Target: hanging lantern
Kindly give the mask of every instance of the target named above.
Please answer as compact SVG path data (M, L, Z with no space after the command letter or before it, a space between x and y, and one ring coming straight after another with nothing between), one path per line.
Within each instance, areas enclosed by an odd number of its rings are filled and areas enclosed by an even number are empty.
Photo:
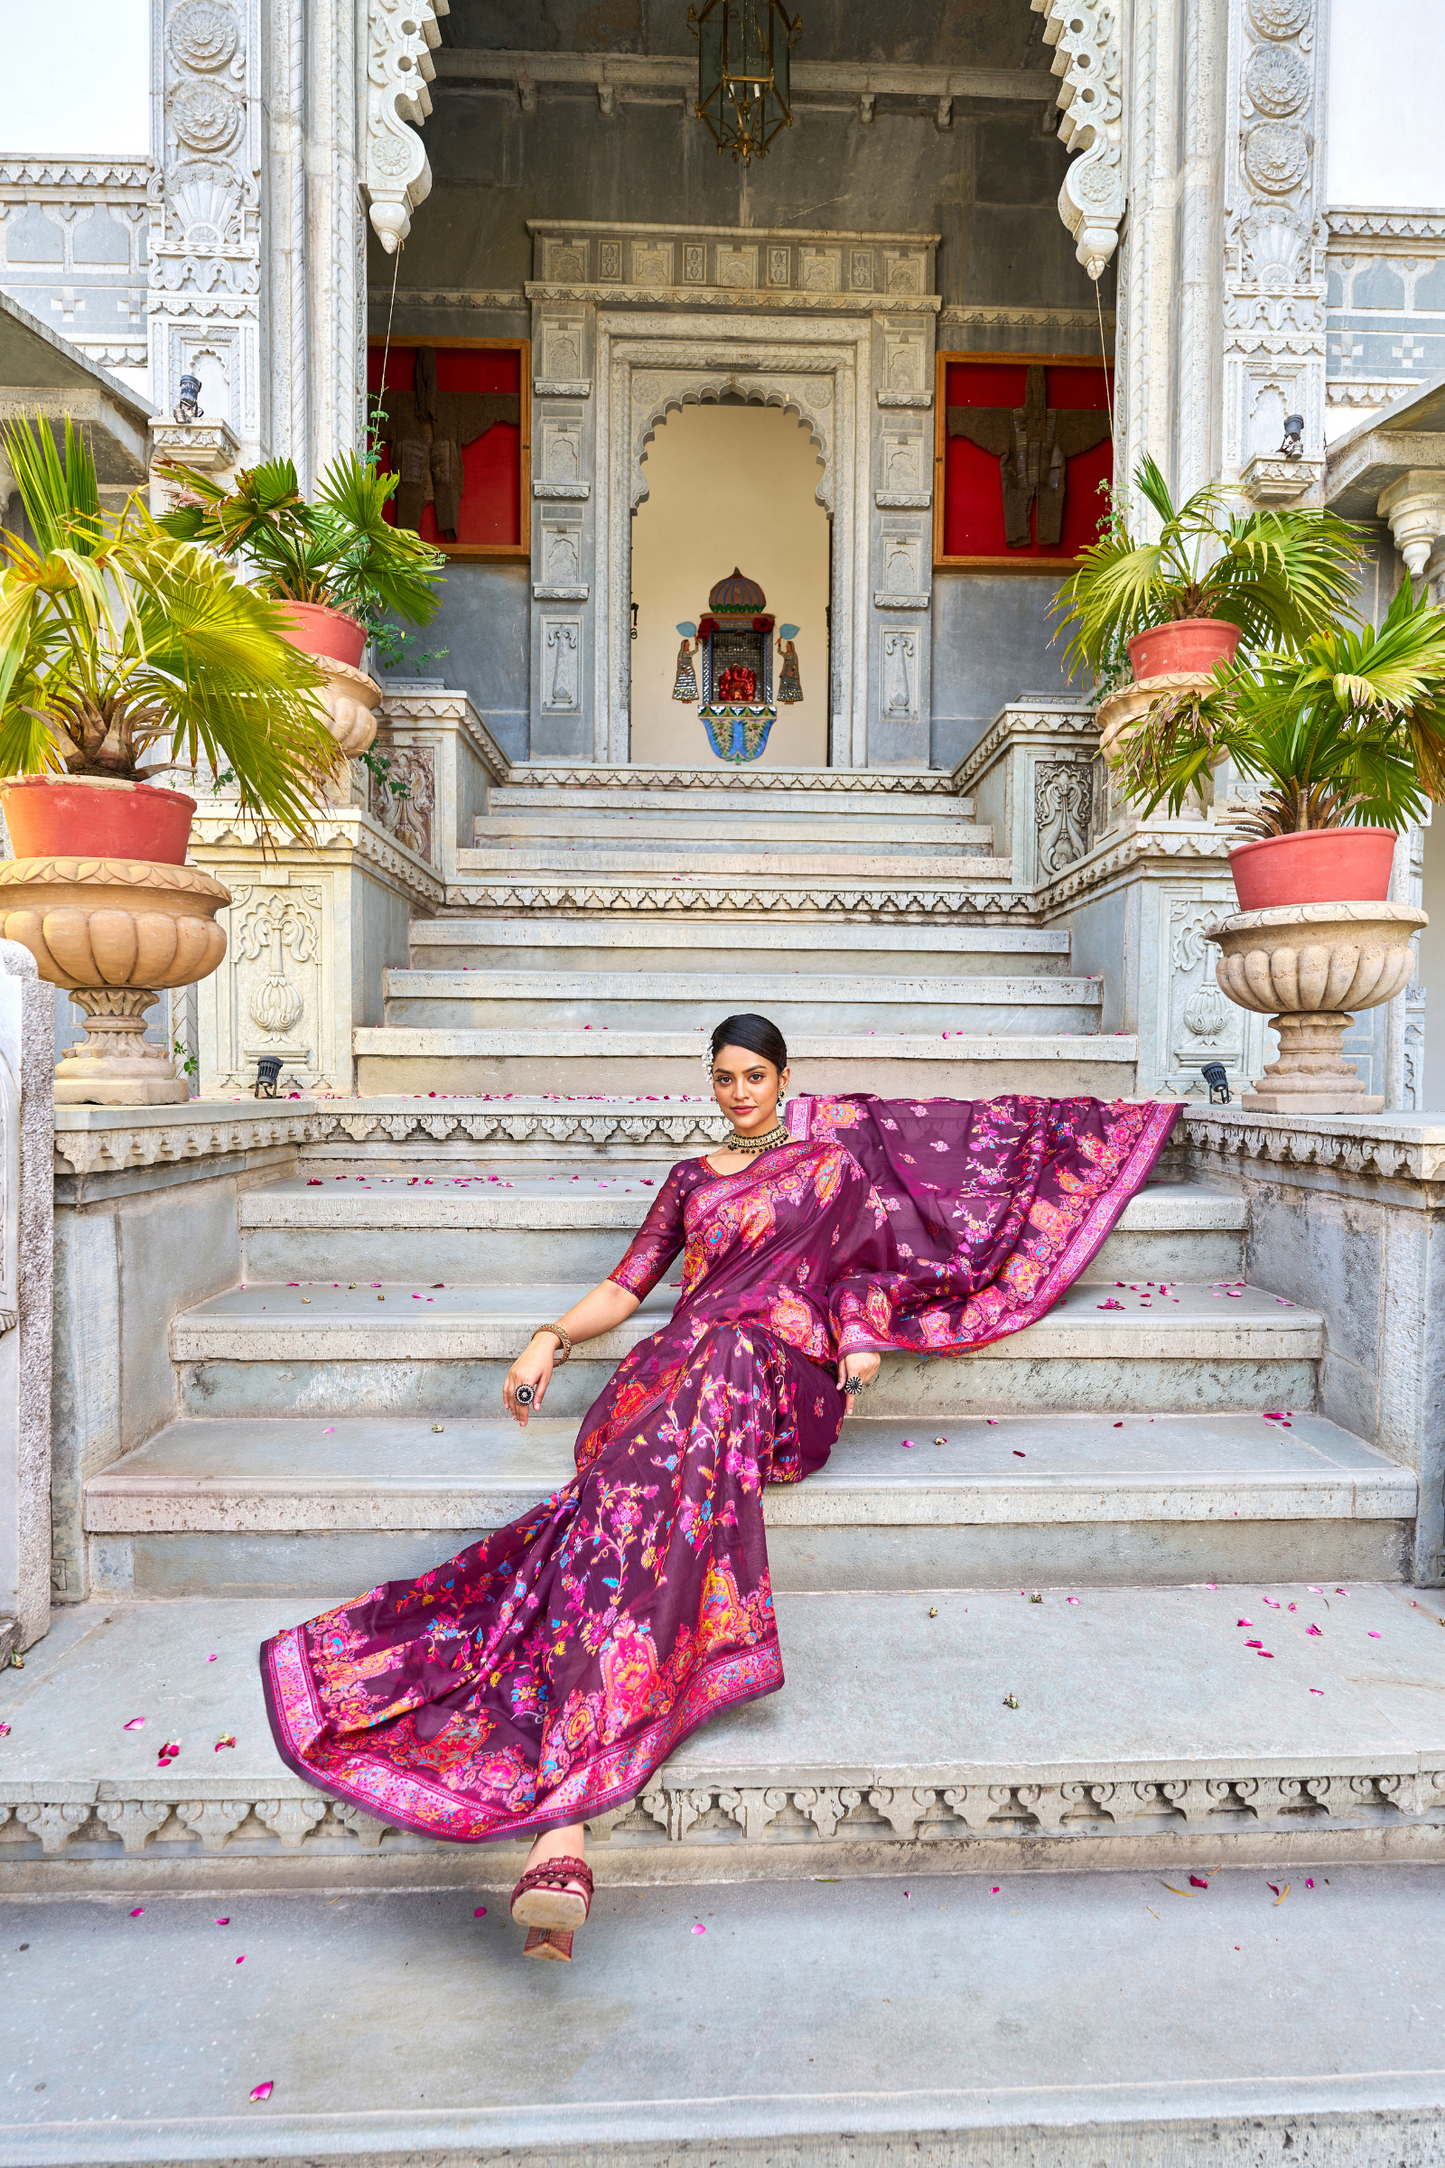
M801 30L801 17L790 18L780 0L706 0L702 7L689 6L688 21L699 44L699 80L697 114L714 136L719 152L730 148L735 162L762 158L779 129L792 124L790 89L790 51Z

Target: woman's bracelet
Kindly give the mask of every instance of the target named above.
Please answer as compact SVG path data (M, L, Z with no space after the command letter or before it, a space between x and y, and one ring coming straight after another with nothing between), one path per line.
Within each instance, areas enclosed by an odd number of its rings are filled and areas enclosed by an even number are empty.
M570 1335L559 1324L551 1323L535 1329L532 1338L544 1332L554 1334L559 1342L559 1349L554 1358L554 1364L559 1364L566 1361L572 1351L573 1341Z

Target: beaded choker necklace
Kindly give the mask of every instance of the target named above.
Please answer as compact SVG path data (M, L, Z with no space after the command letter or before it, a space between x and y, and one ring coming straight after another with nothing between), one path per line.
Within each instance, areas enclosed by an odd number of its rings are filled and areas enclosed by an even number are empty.
M771 1131L759 1136L749 1137L741 1135L734 1130L725 1148L749 1155L773 1149L790 1141L786 1123L779 1122Z

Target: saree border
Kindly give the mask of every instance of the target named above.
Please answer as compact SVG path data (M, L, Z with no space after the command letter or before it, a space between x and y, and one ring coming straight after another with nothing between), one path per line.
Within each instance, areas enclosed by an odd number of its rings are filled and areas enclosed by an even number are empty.
M546 1805L521 1818L500 1807L490 1817L493 1827L469 1831L441 1826L447 1820L479 1819L477 1804L463 1802L446 1787L397 1768L385 1754L338 1743L332 1750L347 1757L348 1778L326 1772L296 1743L291 1721L293 1707L321 1716L310 1667L300 1640L305 1626L289 1628L261 1645L262 1683L276 1751L287 1767L305 1782L389 1825L440 1841L460 1843L498 1842L570 1825L624 1804L639 1794L649 1778L687 1736L728 1709L779 1690L785 1682L777 1631L751 1648L724 1652L698 1666L672 1709L632 1738L589 1758L548 1795ZM423 1810L423 1801L433 1803L429 1817Z

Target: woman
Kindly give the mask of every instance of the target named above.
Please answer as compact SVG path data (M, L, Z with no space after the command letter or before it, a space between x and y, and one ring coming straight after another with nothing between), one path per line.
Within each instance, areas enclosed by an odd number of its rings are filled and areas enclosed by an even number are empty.
M585 1821L634 1797L681 1739L712 1715L784 1684L767 1565L762 1496L765 1484L798 1481L820 1468L888 1348L959 1355L1033 1322L1080 1273L1154 1163L1178 1112L1172 1105L1038 1099L883 1101L864 1096L797 1101L781 1120L789 1074L783 1038L764 1017L730 1016L712 1034L711 1088L733 1131L723 1149L676 1164L616 1270L557 1321L539 1327L506 1375L504 1402L524 1428L575 1345L619 1328L682 1252L681 1290L671 1318L620 1362L580 1427L574 1480L517 1520L416 1581L387 1584L264 1645L262 1676L279 1753L307 1781L395 1825L463 1842L536 1835L511 1910L529 1929L526 1954L567 1959L593 1893L584 1847Z

